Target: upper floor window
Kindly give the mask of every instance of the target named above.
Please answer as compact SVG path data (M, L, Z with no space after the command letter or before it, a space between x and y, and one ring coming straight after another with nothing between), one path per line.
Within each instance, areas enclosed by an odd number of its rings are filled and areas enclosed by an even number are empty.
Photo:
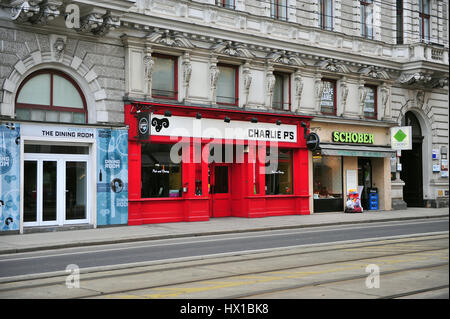
M396 43L399 44L403 44L403 0L396 0Z
M336 115L336 81L334 80L324 80L322 81L323 87L322 96L320 102L320 108L322 113L325 114L332 115Z
M287 20L287 0L270 0L271 6L271 17L277 19L283 20Z
M360 3L361 35L362 36L366 38L371 39L373 38L373 0L361 0Z
M290 111L291 106L290 95L290 78L289 74L283 73L274 72L275 82L273 91L272 108L277 110L281 110Z
M219 6L226 8L235 9L235 0L216 0L216 4Z
M430 39L430 0L419 0L419 25L420 39L423 41L428 42Z
M156 98L177 99L178 89L177 81L178 72L177 57L157 54L153 54L154 65L152 77L152 97Z
M333 29L333 0L319 0L319 25L322 29L331 30Z
M33 73L26 78L19 87L15 103L15 117L19 120L26 120L73 123L87 123L87 111L85 98L81 90L75 81L63 72L49 69L45 69Z
M219 71L219 76L217 84L217 103L222 104L234 105L238 106L238 86L238 76L239 74L237 66L220 64L218 65Z
M364 116L367 118L377 119L377 86L365 85L366 93L366 95L364 103Z

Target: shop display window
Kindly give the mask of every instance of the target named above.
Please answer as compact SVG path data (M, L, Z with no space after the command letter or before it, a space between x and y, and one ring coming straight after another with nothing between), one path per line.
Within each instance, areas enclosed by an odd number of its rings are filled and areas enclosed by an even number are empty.
M342 176L342 158L334 156L327 156L315 155L313 157L314 183L313 189L314 195L314 199L343 199Z
M292 166L292 150L286 150L278 149L278 160L274 163L266 162L266 173L265 177L266 187L266 195L284 195L293 194L293 186L292 179L293 173ZM270 150L268 147L266 156L269 157L270 155Z
M141 149L141 198L148 198L175 197L182 197L182 165L181 161L178 163L172 161L170 154L172 145L168 144L142 144Z

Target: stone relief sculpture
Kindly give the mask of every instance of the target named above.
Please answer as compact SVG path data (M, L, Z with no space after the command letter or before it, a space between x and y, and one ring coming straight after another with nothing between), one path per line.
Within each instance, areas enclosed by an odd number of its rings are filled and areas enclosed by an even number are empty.
M266 84L268 103L268 108L270 108L272 107L272 103L273 91L276 79L273 73L273 68L269 68L269 69L266 74Z
M189 53L185 52L184 55L182 64L183 68L183 83L185 90L185 100L188 96L188 93L189 89L191 76L192 72L192 67L190 59Z
M342 111L341 116L343 116L345 114L346 110L346 106L348 94L349 91L347 83L344 81L343 81L340 86L341 92L341 97Z
M359 99L360 107L360 111L359 113L360 117L363 117L364 113L364 105L367 93L367 91L365 87L364 88L364 84L360 84L359 89L358 87Z
M246 62L243 67L244 88L245 100L244 106L246 106L248 103L248 98L251 84L252 80L252 75L250 71L250 66L248 62Z
M297 106L296 111L299 112L300 108L301 100L303 89L303 80L301 75L300 72L297 71L294 76L295 88L295 94L297 101Z
M390 92L389 88L385 86L381 86L380 90L381 96L381 104L383 108L384 112L383 113L383 119L389 119L390 117L390 107L388 104L388 103Z
M316 101L316 112L319 113L320 113L320 102L321 100L324 87L321 78L316 78L314 84L315 95Z
M144 73L146 84L146 89L147 95L151 97L152 93L152 76L154 65L154 61L150 52L149 52L144 56L143 60L144 66Z
M219 70L217 66L217 62L212 62L210 68L210 85L211 99L213 104L217 103L216 102L217 84L220 71Z

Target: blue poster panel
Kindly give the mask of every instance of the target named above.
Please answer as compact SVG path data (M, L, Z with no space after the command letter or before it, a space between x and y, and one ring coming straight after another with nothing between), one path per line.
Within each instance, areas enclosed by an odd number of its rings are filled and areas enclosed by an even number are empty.
M20 125L13 123L0 123L0 231L19 230L20 218L20 132Z
M128 130L124 129L97 129L97 136L97 225L103 225L128 224Z

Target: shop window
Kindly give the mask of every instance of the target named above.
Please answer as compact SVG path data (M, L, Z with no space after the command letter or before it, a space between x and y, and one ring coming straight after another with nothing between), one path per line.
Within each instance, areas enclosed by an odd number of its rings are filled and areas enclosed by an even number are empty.
M323 87L322 96L320 102L320 108L322 113L325 114L332 115L336 115L336 81L332 80L323 80L322 83L323 83Z
M233 9L235 9L235 0L216 0L216 4L219 6L226 8Z
M361 1L360 2L360 20L361 36L366 38L368 39L372 39L373 37L373 0L363 0Z
M279 73L274 72L275 82L273 92L272 108L277 110L281 110L290 111L291 106L290 99L290 78L289 74Z
M220 104L238 106L238 86L238 66L233 66L220 64L218 65L219 71L219 76L217 86L217 103Z
M86 123L87 117L86 101L81 90L74 80L64 73L59 71L46 69L35 72L28 76L20 85L16 96L15 109L15 116L17 120L25 120L55 122L74 123Z
M364 115L366 118L375 119L377 118L377 87L375 86L370 86L366 85L365 87L366 91L366 97L364 103Z
M430 1L428 0L419 0L419 25L420 39L425 42L429 42L430 40Z
M265 177L266 189L266 195L284 195L293 194L293 186L292 179L293 173L292 154L292 150L286 150L278 149L278 156L277 161L271 163L271 162L266 163L266 173ZM267 150L266 156L270 158L270 147Z
M314 208L315 212L336 211L341 211L343 208L343 190L342 167L342 157L332 156L324 156L320 154L313 154L313 188Z
M166 144L142 144L141 149L141 198L148 198L171 197L182 197L182 165L181 161L178 163L174 162L171 157L171 149L172 145ZM181 159L181 154L178 155Z
M271 0L271 17L276 19L283 20L287 20L287 0Z
M168 56L155 54L153 55L154 63L154 67L152 77L152 97L157 98L173 99L177 99L177 77L178 71L177 58L173 56Z
M329 30L333 30L333 0L319 0L319 25L322 29Z

